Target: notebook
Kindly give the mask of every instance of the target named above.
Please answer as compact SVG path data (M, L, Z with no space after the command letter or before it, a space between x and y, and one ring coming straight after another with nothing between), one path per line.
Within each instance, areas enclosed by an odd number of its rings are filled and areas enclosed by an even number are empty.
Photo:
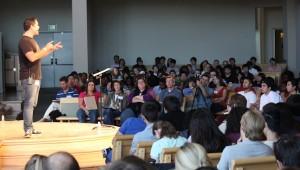
M98 109L97 104L95 100L95 97L94 96L90 96L88 97L84 97L84 100L87 110L97 110Z

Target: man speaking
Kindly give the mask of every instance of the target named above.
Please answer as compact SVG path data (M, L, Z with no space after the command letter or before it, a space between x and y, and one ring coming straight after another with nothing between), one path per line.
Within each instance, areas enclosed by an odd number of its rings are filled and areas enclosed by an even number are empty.
M46 46L41 49L37 43L34 39L35 36L39 35L39 24L36 17L30 17L26 18L23 24L24 30L22 37L19 42L18 51L19 49L20 71L20 78L22 86L24 90L24 103L23 114L24 124L25 138L30 138L32 134L39 134L42 133L34 129L32 124L33 120L33 109L37 104L41 80L41 59L47 56L54 51L62 48L61 42L54 44L53 41L49 42Z

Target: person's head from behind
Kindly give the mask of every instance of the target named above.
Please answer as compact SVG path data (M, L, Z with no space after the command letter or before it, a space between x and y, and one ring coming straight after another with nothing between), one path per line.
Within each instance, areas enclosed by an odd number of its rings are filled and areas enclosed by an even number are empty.
M77 161L70 153L66 152L57 152L48 156L47 161L47 166L46 170L78 170L80 169L79 165Z
M158 121L154 123L153 128L153 135L157 137L156 138L160 139L164 137L173 138L177 138L178 135L176 130L175 128L170 122L166 121Z
M65 90L68 89L68 78L64 76L59 79L60 83L60 85L61 89Z
M169 96L165 97L165 98L163 102L163 106L166 111L166 112L170 113L168 112L176 112L180 111L180 102L178 98L174 96Z
M276 142L275 142L273 147L274 149L274 154L277 161L278 166L280 169L287 168L300 168L300 137L298 136L284 135Z
M30 159L28 161L25 166L25 170L44 170L46 166L46 161L47 157L43 155L35 154L33 155L32 155Z
M239 133L240 131L240 122L243 114L247 111L246 104L247 102L245 97L239 94L234 94L229 100L227 107L229 113L226 119L227 120L227 124L225 134L234 133Z
M107 170L154 170L153 167L143 160L135 156L131 155L132 156L127 156L120 160L112 162L113 163L108 166Z
M294 122L292 111L289 105L285 103L279 103L275 104L273 103L269 103L263 107L263 114L266 124L266 126L264 130L265 133L269 131L274 132L277 136L281 136L283 134L297 133L296 125L295 120Z
M187 143L181 147L180 148L177 152L175 158L175 168L176 170L191 169L196 169L200 167L210 166L212 164L209 162L209 158L207 157L207 153L204 147L198 144L194 143Z
M156 101L148 101L150 102L145 102L142 106L141 111L143 119L148 123L152 123L156 121L157 121L159 112L160 112L161 108L160 104Z
M23 23L23 27L25 32L30 32L30 34L32 34L34 36L39 35L39 31L40 27L36 17L29 17L25 19Z
M230 112L232 108L234 108L241 107L246 108L247 104L247 100L246 99L243 95L239 94L235 94L231 96L228 101L227 107L227 111Z
M212 115L208 110L204 108L200 108L192 112L192 117L190 122L189 127L191 138L193 143L197 143L202 145L208 152L213 152L217 150L223 149L225 141L225 137L219 129L214 120Z
M265 122L262 116L259 114L249 110L242 116L241 122L241 126L240 131L242 140L248 139L252 141L258 141L263 139L264 137L263 130L265 126Z

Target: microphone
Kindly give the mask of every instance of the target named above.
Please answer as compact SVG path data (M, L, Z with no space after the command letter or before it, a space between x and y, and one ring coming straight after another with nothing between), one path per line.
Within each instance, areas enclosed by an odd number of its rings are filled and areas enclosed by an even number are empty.
M92 75L95 77L99 75L102 75L104 73L112 70L112 68L106 68L106 69Z

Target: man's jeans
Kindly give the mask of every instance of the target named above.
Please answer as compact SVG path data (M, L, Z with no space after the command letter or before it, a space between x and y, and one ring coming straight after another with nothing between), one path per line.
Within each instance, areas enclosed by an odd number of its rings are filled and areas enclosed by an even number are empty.
M33 123L33 113L34 107L36 107L38 100L39 93L40 87L40 80L35 80L31 83L33 84L28 84L28 79L25 79L21 81L21 82L24 92L24 102L23 115L24 125L24 129L25 133L27 130L32 130L33 128L32 121Z

